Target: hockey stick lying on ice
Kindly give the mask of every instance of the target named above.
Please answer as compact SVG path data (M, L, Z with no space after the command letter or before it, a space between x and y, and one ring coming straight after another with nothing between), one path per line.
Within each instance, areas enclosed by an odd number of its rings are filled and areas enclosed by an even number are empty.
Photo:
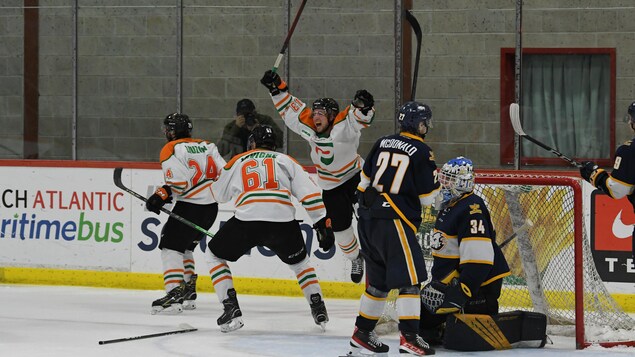
M179 330L175 330L166 332L144 335L136 336L132 337L115 339L109 340L99 341L99 345L123 342L143 339L164 336L168 335L185 333L197 331L198 329L191 326L187 324L179 324Z
M501 249L511 242L514 239L520 234L524 231L525 231L534 225L532 221L530 219L526 219L525 223L520 227L509 237L499 244L499 246Z
M276 60L272 69L272 72L276 72L285 53L290 41L292 35L294 31L307 0L303 0L297 12L293 22L284 41L283 45Z
M133 196L147 203L147 198L141 195L127 187L122 183L121 177L123 168L114 168L113 178L114 184L119 188L127 192ZM171 217L188 226L210 237L214 237L213 233L209 232L203 228L173 212L162 207L161 206L160 211L166 213Z
M415 100L416 89L418 73L420 59L422 39L422 31L420 26L416 18L412 14L410 10L405 10L405 16L415 34L417 41L417 49L415 61L411 91L411 101Z
M510 119L515 132L520 136L525 138L544 149L551 152L560 158L579 168L582 166L580 163L564 155L558 151L535 139L524 132L521 125L520 120L519 105L516 103L512 103L509 110L510 112Z

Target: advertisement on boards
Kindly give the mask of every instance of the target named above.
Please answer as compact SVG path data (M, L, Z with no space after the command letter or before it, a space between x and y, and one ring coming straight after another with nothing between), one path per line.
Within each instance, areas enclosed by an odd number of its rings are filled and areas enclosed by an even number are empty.
M633 231L635 224L635 214L632 206L626 198L616 200L596 190L591 193L591 249L596 268L603 281L608 282L635 282L635 264L632 254Z
M146 210L144 202L117 188L113 183L113 168L102 168L0 167L0 171L10 170L10 174L3 175L6 179L0 192L0 265L8 266L151 273L162 273L160 253L158 246L161 229L168 216L164 214L157 215ZM335 248L323 253L318 246L311 220L298 203L296 209L312 264L318 269L321 280L338 281L349 281L345 258L340 254L335 254ZM293 279L293 272L266 247L255 247L246 255L230 266L235 276ZM162 172L157 169L123 169L122 184L145 197L151 195L157 187L163 184ZM202 275L208 275L208 267L204 254L209 237L205 237L195 251L196 271ZM209 232L216 232L223 223L233 216L233 205L229 202L220 205L217 219Z

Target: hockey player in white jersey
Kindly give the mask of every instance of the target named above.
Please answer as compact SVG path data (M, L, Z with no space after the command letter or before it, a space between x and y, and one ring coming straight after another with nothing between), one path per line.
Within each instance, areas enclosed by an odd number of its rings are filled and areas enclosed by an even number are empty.
M223 305L224 311L217 321L222 332L228 332L241 328L243 324L230 269L226 261L235 261L256 246L265 246L274 252L294 273L305 297L309 303L314 321L324 329L328 317L317 275L309 259L299 222L295 218L294 198L300 202L312 220L317 233L320 248L326 251L331 249L335 240L322 198L321 192L301 166L291 157L275 151L275 134L270 126L262 125L253 129L248 141L248 151L233 157L223 169L218 180L212 184L212 192L217 202L225 202L233 199L236 208L235 215L225 223L210 241L206 255L210 264L210 274L214 288L219 300Z
M357 152L362 129L370 126L375 114L373 96L366 90L357 91L352 104L340 112L338 103L333 98L320 98L314 101L311 109L299 99L290 94L286 84L278 74L269 70L262 76L261 83L268 88L275 106L288 128L298 134L309 143L311 150L311 159L317 170L318 184L323 190L324 201L328 214L332 221L335 238L342 252L352 262L351 280L358 284L362 279L364 266L362 257L359 253L360 247L352 225L353 205L356 201L355 194L360 178L359 174L363 165L363 159Z
M213 143L198 139L191 138L192 124L188 116L180 113L173 113L164 118L163 129L168 143L161 149L160 158L165 184L149 197L145 208L159 215L161 206L176 200L173 212L203 228L208 229L214 224L218 211L218 205L211 194L210 183L217 178L220 170L226 163ZM184 309L194 309L196 296L196 277L193 250L205 235L171 217L162 228L159 246L161 255L166 296L152 302L152 313L180 313Z

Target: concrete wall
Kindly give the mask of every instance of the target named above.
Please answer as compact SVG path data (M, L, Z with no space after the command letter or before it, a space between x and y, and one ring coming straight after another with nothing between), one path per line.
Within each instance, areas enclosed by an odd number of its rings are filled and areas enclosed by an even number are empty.
M79 0L78 86L77 158L99 160L156 161L164 140L159 126L163 117L177 108L177 13L174 0ZM471 1L466 0L414 1L414 13L423 28L423 45L416 97L432 105L435 126L427 138L440 163L456 155L468 155L482 168L499 168L500 98L500 48L515 46L515 2L507 0ZM272 116L282 125L265 90L258 81L264 71L271 68L285 36L285 0L183 0L183 111L193 119L195 136L218 141L224 124L232 120L236 102L243 97L253 98L259 111ZM383 0L309 1L292 39L289 55L290 71L281 75L289 80L293 93L309 102L322 95L336 98L342 107L350 102L356 90L364 87L376 96L378 118L363 134L360 152L364 156L377 137L394 132L394 1ZM635 96L633 58L635 35L635 5L630 1L558 1L534 0L524 5L523 40L524 47L615 47L617 54L617 143L631 137L620 121L625 108ZM72 85L71 0L40 0L40 159L72 159ZM4 0L0 6L0 82L0 158L22 158L22 72L23 37L22 0ZM308 165L308 147L297 135L289 133L288 152ZM299 2L295 1L290 13L293 18Z

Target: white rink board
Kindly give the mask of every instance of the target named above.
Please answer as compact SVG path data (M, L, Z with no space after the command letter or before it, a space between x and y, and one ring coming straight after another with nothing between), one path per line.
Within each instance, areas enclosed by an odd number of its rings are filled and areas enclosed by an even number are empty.
M144 202L119 189L113 184L113 168L31 167L16 166L12 167L0 167L3 183L0 211L0 266L48 268L151 273L162 272L160 252L157 246L162 225L168 219L166 214L157 215L145 210ZM326 253L319 250L310 219L298 204L296 218L303 221L301 225L313 263L320 273L321 280L349 282L345 258L333 249ZM292 272L265 248L258 247L232 265L233 276L290 279ZM143 196L148 197L156 187L163 184L163 176L159 169L123 169L122 181L125 185ZM221 204L216 222L210 232L216 232L221 224L233 216L233 204ZM195 250L195 258L200 268L206 267L202 249L206 244L202 244Z

